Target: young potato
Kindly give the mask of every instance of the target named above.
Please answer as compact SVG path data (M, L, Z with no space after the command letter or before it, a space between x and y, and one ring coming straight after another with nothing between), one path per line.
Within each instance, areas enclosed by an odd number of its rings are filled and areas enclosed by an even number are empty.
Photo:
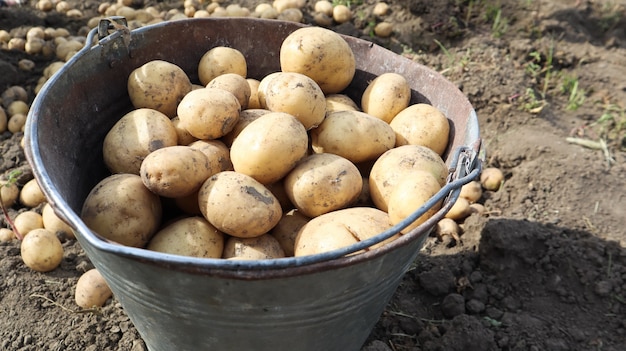
M104 138L103 147L104 163L112 173L127 173L139 175L141 163L148 154L162 147L178 145L178 136L176 130L171 121L167 116L157 110L142 108L130 112L125 115L112 127Z
M104 238L124 245L136 247L144 247L160 226L162 212L161 198L145 187L140 176L133 174L114 174L103 179L91 190L83 204L80 216L86 225L97 234Z
M148 244L147 249L160 252L193 257L212 258L221 258L224 247L224 234L218 230L203 217L194 216L179 219L169 224L157 232L152 238Z
M209 50L202 56L198 65L198 74L200 82L205 86L217 76L228 73L234 73L246 78L247 74L247 64L244 55L238 50L230 47L218 46Z
M251 238L229 237L226 241L223 254L223 258L228 259L240 259L253 260L272 259L285 257L285 253L277 239L269 234L263 234L263 235Z
M250 93L250 98L247 105L247 109L260 109L261 107L258 96L258 90L260 83L260 81L256 79L252 78L247 78L246 81L248 82L250 89L251 95Z
M177 145L162 148L155 151L146 156L141 164L140 173L141 178L145 186L151 191L160 196L171 198L186 196L198 191L200 187L208 177L217 172L211 169L207 156L201 151L188 146Z
M397 224L421 207L441 189L441 185L430 172L419 170L406 175L397 184L389 196L388 203L388 211L390 219L393 225ZM405 234L423 223L435 214L441 207L441 201L429 209L421 216L400 232Z
M75 301L77 305L83 308L102 307L112 295L112 291L100 273L95 267L82 274L76 283L75 292Z
M304 126L307 131L318 126L323 121L326 114L326 102L324 94L316 82L307 76L299 73L289 72L281 72L269 81L264 91L265 103L266 108L271 111L289 113L298 119Z
M290 114L279 112L271 112L260 117L253 121L241 131L231 146L230 155L235 171L245 174L264 184L270 184L284 177L296 164L299 160L306 156L308 148L308 135L302 123Z
M482 186L480 181L475 180L466 184L461 187L461 191L459 196L464 198L468 200L470 204L479 201L482 196Z
M312 219L301 228L296 238L295 247L295 257L316 254L330 251L354 244L358 242L372 237L390 228L391 225L388 214L377 209L366 207L354 207L327 213ZM396 235L388 239L365 250L374 249L394 240L399 236Z
M132 103L135 108L148 108L156 110L171 118L176 117L176 108L184 96L192 90L192 84L186 73L178 65L162 60L154 60L146 63L132 71L129 76L127 84L128 92Z
M428 104L414 104L402 110L391 120L390 125L396 134L396 146L411 144L429 147L440 155L443 155L447 147L449 139L450 125L448 120L444 114L436 108Z
M251 95L251 90L250 85L246 79L240 75L235 73L226 73L216 77L209 82L206 87L209 88L213 88L222 89L231 92L236 97L240 104L242 110L247 109Z
M279 202L273 194L262 184L251 177L244 174L232 171L224 171L211 176L201 187L198 196L198 203L203 216L220 231L233 236L244 238L255 237L269 232L278 222L282 216L282 210Z
M238 120L241 107L237 98L231 93L223 89L211 88L195 89L187 94L182 100L178 106L178 116L181 122L181 126L188 130L190 134L199 139L216 139L225 135L230 132Z
M390 195L397 186L401 179L408 174L412 174L417 171L422 170L430 172L438 182L440 186L445 186L448 170L445 163L439 155L432 150L426 147L417 145L405 145L389 150L378 158L372 167L369 178L369 185L371 197L376 207L384 211L388 211L388 203Z
M295 243L296 237L299 231L310 219L310 218L306 216L296 209L293 209L283 215L283 216L276 226L271 230L270 235L277 239L286 255L289 257L294 256Z
M325 96L326 104L326 115L336 111L360 111L360 109L356 103L348 96L344 94L330 94Z
M489 167L482 170L480 177L480 182L482 186L485 190L491 191L495 191L499 190L502 185L504 181L504 175L502 171L498 168L494 167Z
M455 220L461 220L469 216L472 212L469 201L465 198L459 197L452 207L444 217L449 218Z
M42 228L38 228L27 233L21 243L21 257L26 266L33 270L41 272L48 272L53 270L59 266L63 258L63 248L61 243L56 234L48 230Z
M13 221L16 230L23 236L27 235L31 231L36 229L40 229L44 228L42 215L32 210L28 210L18 214Z
M188 145L195 141L199 139L190 134L188 130L181 126L180 119L177 115L176 117L172 118L171 121L177 133L177 144L180 145Z
M22 204L27 207L33 208L44 202L46 202L46 198L36 180L34 178L25 183L21 190L19 195L19 199Z
M230 132L221 138L225 145L229 147L231 146L234 140L245 127L253 121L263 115L272 112L266 109L248 109L241 111L238 121Z
M198 140L188 145L190 147L198 150L205 154L208 160L210 169L212 175L222 171L233 170L233 166L230 157L230 150L221 140Z
M294 72L307 75L319 85L324 94L339 93L345 89L351 82L354 76L356 68L355 57L348 43L337 33L329 29L314 26L297 29L285 38L280 49L280 63L282 72Z
M398 113L409 106L411 95L411 89L406 79L402 75L395 73L384 73L377 77L369 83L361 98L361 106L364 112L381 119L388 123L390 123Z
M20 190L14 181L10 183L6 180L0 180L0 196L6 208L12 207L18 199Z
M11 229L5 228L0 228L0 243L11 241L17 239L17 238L15 234Z
M49 203L46 203L43 208L42 213L42 219L44 228L53 232L54 233L61 233L65 234L69 238L74 239L75 235L73 229L65 222L58 217Z
M339 155L346 158L352 162L357 163L377 158L388 150L393 148L395 144L395 134L392 128L386 122L362 112L356 111L337 111L329 114L319 126L310 132L313 151L316 153L331 153Z
M269 74L268 74L262 78L257 89L257 97L259 101L260 108L263 109L267 109L265 96L267 88L272 79L284 72L274 72Z
M324 154L313 154L303 159L284 179L284 185L288 196L292 203L306 216L313 218L328 212L347 207L357 199L362 189L362 178L358 169L354 164L345 158L334 154L322 153Z

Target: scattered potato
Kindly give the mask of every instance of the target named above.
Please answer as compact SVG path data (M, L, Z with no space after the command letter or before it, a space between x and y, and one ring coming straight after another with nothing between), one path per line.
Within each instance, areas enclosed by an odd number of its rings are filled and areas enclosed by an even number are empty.
M5 228L0 228L0 243L14 240L17 238L15 234L11 229Z
M441 240L445 236L451 236L454 240L458 240L461 232L461 229L457 223L457 222L452 219L448 218L443 218L438 222L434 228L434 232L437 237Z
M97 269L94 268L82 274L78 280L75 289L75 301L77 305L83 308L87 308L100 307L104 305L108 299L112 296L112 292L104 278Z
M456 201L452 207L445 216L446 218L450 218L454 220L461 220L465 218L471 214L471 210L469 201L465 198L459 197Z
M350 8L345 5L341 4L340 4L333 7L333 12L332 16L335 21L336 22L340 24L343 23L350 21L352 18L352 13L350 9Z
M460 197L467 199L470 203L474 203L480 200L482 196L482 187L480 182L475 180L470 182L466 184L461 187Z
M480 181L483 188L490 191L495 191L499 190L502 185L504 181L504 174L500 169L493 167L482 169L480 177Z
M21 257L26 266L33 270L41 272L47 272L53 270L59 266L63 258L63 248L61 243L56 234L48 230L42 228L38 228L27 233L21 243Z
M31 231L36 229L40 229L44 228L42 215L36 212L31 210L27 210L18 214L13 220L15 228L22 236L26 235Z
M160 252L193 257L214 258L221 258L224 247L224 234L208 222L205 218L195 216L193 217L187 217L174 221L158 231L152 238L148 244L147 249Z
M10 183L6 180L0 180L0 196L6 208L12 207L18 199L20 191L18 187L14 182L10 182Z
M285 253L277 239L269 234L265 234L251 238L229 237L226 241L222 258L227 259L244 259L253 260L272 259L285 257Z
M20 192L19 199L22 204L27 207L33 208L46 201L46 198L36 180L34 178L25 183Z

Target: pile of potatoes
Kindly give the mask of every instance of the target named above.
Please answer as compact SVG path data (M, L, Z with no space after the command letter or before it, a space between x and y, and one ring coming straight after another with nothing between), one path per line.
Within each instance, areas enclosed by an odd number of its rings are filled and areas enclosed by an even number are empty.
M224 259L265 259L316 254L343 247L371 237L389 228L420 207L445 185L448 170L441 156L448 146L449 121L438 109L426 104L410 104L411 89L405 78L391 71L372 80L357 102L342 93L354 77L356 62L350 47L339 34L320 27L306 27L294 31L283 42L280 51L280 71L255 79L247 76L247 59L235 48L219 46L209 49L198 62L198 82L193 82L181 68L167 61L153 60L136 69L128 77L127 89L134 109L120 118L103 139L103 159L111 174L96 185L85 200L81 217L88 227L105 239L121 244L173 254ZM414 229L440 208L439 203L401 233Z

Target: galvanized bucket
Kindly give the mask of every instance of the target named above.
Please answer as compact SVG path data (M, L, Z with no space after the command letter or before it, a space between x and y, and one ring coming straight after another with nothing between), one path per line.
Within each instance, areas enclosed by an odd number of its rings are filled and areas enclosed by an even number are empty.
M426 205L397 226L368 240L344 249L312 256L271 260L237 261L183 257L122 246L107 241L88 229L79 216L83 202L91 188L108 174L102 159L102 143L105 135L117 120L132 108L126 89L127 77L132 70L153 59L162 59L178 64L197 82L197 62L207 50L216 46L232 46L247 57L249 77L260 78L279 69L279 51L282 40L301 24L255 19L185 19L184 20L153 25L128 32L105 20L90 33L87 45L50 79L32 104L25 132L27 156L36 178L57 214L72 226L80 243L93 263L101 272L151 351L220 350L339 350L359 350L364 343L436 221L443 217L459 194L460 187L477 176L480 168L478 154L480 146L478 122L471 104L456 87L434 71L366 41L346 37L357 59L357 74L347 93L358 97L371 79L385 72L396 72L406 76L413 89L412 102L428 102L440 109L450 118L453 135L445 159L451 170L448 184ZM361 254L345 256L392 236L443 198L446 204L431 220L387 245Z

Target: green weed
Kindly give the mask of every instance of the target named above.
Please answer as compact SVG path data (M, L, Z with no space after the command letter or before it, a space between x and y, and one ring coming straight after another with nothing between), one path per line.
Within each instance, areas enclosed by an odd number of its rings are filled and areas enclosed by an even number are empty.
M586 93L583 89L579 88L579 81L577 77L568 75L564 75L561 87L561 92L568 95L568 99L566 109L573 111L577 110L584 102L586 97Z

